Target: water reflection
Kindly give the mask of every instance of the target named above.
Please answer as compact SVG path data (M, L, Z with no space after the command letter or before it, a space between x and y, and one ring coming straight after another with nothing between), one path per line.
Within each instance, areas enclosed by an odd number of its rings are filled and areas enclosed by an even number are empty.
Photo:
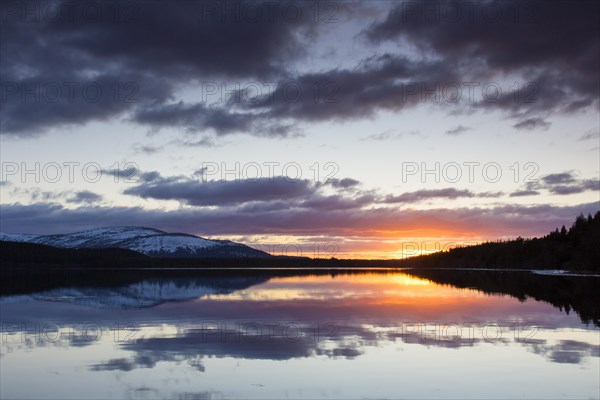
M448 274L425 279L413 273L369 273L355 274L271 276L149 279L116 287L74 287L3 297L0 302L2 321L2 397L31 398L86 398L93 397L169 398L257 398L464 397L466 392L475 397L598 397L599 352L597 327L583 323L577 315L559 310L554 303L475 289L475 278L450 286ZM25 383L32 375L56 389L50 393ZM499 287L498 278L487 277L481 281ZM597 316L597 306L585 305L585 311ZM504 293L516 290L511 285Z

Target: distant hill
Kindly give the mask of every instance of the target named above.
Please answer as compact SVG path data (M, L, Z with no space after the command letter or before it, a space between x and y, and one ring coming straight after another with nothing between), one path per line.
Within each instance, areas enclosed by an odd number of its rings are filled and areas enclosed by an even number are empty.
M400 266L404 267L427 268L487 268L510 269L561 269L577 271L600 271L600 211L593 216L579 215L569 230L564 226L540 238L524 239L520 237L514 240L504 241L488 242L472 246L455 248L447 251L409 258L401 261Z
M227 240L211 240L193 235L181 233L169 233L156 229L144 227L125 226L123 227L108 227L67 234L41 235L0 233L0 241L33 243L61 248L82 249L100 249L115 248L131 250L151 257L164 258L196 258L200 257L223 258L237 257L248 258L268 258L273 256L265 252L255 249L245 245Z

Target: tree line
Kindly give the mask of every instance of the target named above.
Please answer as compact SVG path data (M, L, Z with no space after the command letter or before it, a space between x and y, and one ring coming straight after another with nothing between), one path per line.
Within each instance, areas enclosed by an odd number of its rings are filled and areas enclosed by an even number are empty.
M519 237L513 240L486 242L478 245L454 248L449 250L410 258L402 261L401 265L419 268L465 268L550 269L563 269L577 271L600 271L600 210L593 216L580 214L568 229L563 225L560 229L556 229L543 237L526 239Z

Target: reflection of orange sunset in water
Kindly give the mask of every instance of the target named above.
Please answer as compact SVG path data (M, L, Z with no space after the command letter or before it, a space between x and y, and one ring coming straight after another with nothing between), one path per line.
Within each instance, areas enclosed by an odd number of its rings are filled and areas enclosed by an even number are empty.
M479 320L484 317L489 318L492 314L497 320L510 319L516 311L526 309L534 313L549 311L554 308L546 303L532 302L522 303L510 296L490 295L474 289L460 289L411 276L404 273L382 274L338 275L328 277L316 276L273 278L267 283L231 294L211 295L208 300L216 302L225 307L227 303L235 303L242 307L248 303L254 303L247 310L253 315L252 307L256 307L261 312L292 306L303 311L307 318L318 316L324 319L331 318L388 319L401 320L456 321Z

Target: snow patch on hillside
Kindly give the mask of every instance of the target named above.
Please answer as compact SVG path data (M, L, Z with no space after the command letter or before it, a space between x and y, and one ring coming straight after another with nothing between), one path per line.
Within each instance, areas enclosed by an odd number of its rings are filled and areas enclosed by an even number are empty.
M27 242L63 248L117 248L133 250L151 256L168 257L172 256L181 257L196 257L206 254L202 251L209 248L212 256L232 256L233 254L250 257L270 257L265 253L244 245L226 240L211 240L192 235L180 233L167 233L157 229L135 226L126 226L124 227L107 227L67 234L41 235L33 235L0 233L0 240L7 241Z

